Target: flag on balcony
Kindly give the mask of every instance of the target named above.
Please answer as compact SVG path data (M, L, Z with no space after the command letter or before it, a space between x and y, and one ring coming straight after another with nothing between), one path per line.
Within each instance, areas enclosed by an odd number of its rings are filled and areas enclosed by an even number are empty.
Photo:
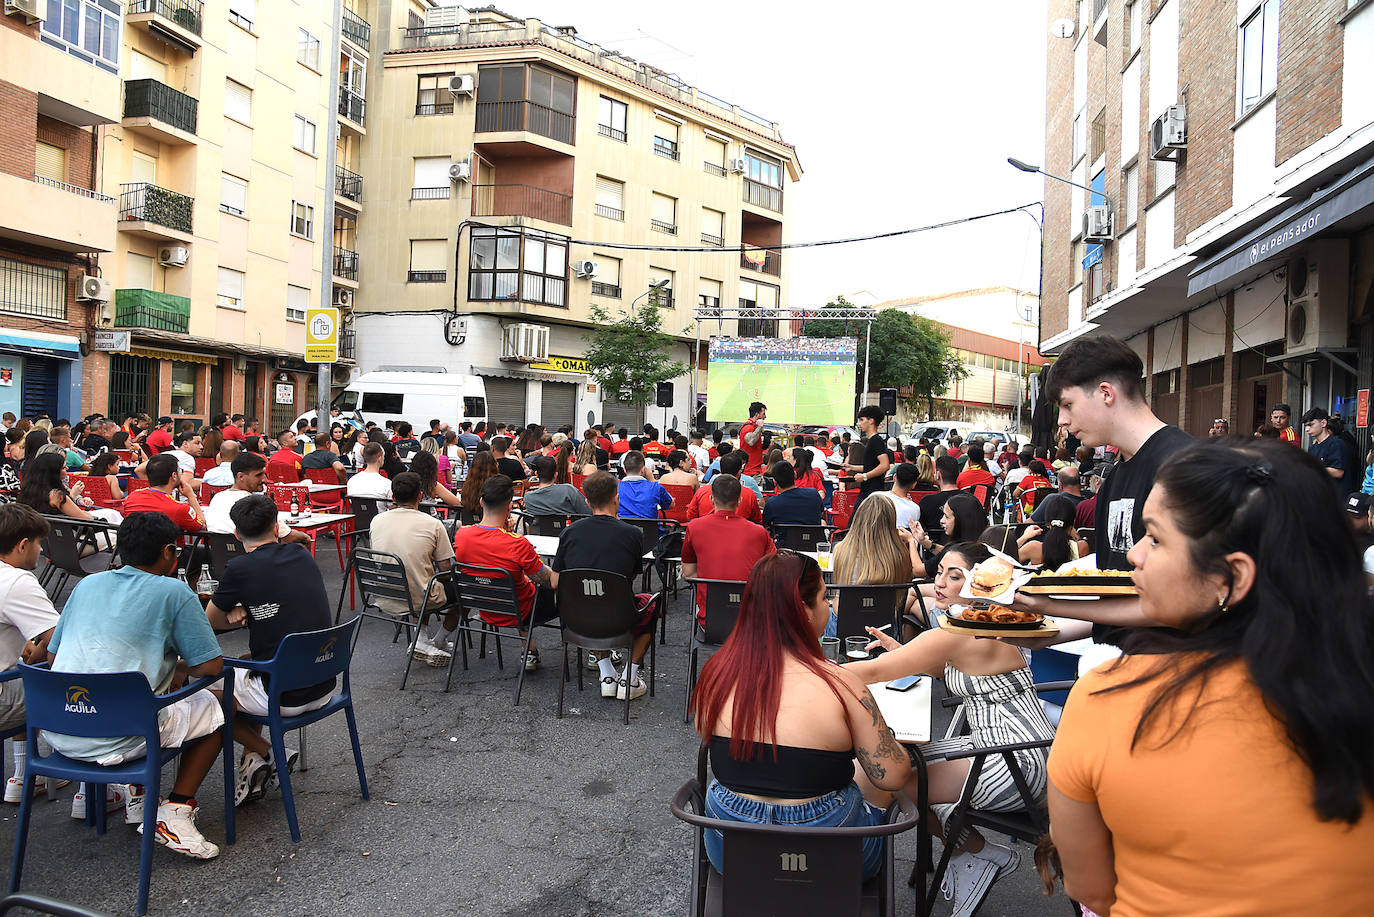
M742 257L751 264L761 268L766 264L767 250L760 248L743 247L742 252Z

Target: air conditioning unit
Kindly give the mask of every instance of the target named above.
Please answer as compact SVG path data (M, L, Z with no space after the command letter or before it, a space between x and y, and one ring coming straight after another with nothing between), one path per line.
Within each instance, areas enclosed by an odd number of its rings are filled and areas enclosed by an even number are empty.
M505 327L503 331L502 352L501 360L506 361L531 362L542 362L548 360L548 341L550 329L546 326L524 323L517 323Z
M451 164L449 168L449 177L452 182L471 182L473 170L471 158L469 157Z
M331 371L331 380L333 385L346 385L351 381L352 373L352 368L347 365L339 363L335 363Z
M430 29L449 28L456 30L459 26L468 24L469 14L463 7L446 5L445 6L434 6L425 11L424 20L425 27Z
M333 292L333 303L335 307L347 309L352 307L354 299L354 294L352 290L344 288L336 288Z
M746 160L742 158L732 158L729 162L729 167L731 172L737 174L743 174L746 170L747 167Z
M1290 261L1288 267L1288 301L1285 318L1286 355L1293 355L1314 352L1321 349L1346 347L1349 342L1349 283L1349 242L1341 238L1312 242L1304 255Z
M474 96L475 90L475 78L470 74L460 74L449 77L448 89L451 94L455 96L460 95Z
M158 254L159 264L165 267L183 267L189 259L189 250L184 246L167 246L159 249Z
M1113 213L1108 205L1096 205L1088 207L1084 214L1083 227L1083 241L1090 244L1098 244L1111 242L1113 238Z
M29 24L45 20L45 13L41 10L47 5L41 0L4 0L4 14L9 15L22 15Z
M573 263L577 278L590 278L595 277L599 266L597 262L589 260L582 260Z
M1150 134L1150 158L1156 160L1175 160L1179 151L1187 148L1187 131L1186 104L1180 103L1168 107L1162 114L1153 121Z
M80 300L99 302L109 302L112 292L112 283L98 276L84 275L80 279L79 291L77 297Z

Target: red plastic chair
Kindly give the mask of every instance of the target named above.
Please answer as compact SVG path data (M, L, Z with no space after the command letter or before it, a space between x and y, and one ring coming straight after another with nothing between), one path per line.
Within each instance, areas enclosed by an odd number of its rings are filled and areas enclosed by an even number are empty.
M123 500L115 500L112 496L107 479L102 475L86 475L81 478L85 485L84 492L97 506L122 511Z
M203 508L212 500L215 495L230 488L226 486L217 486L202 482L199 492L199 500Z
M300 482L300 473L298 469L284 462L277 462L269 461L266 466L266 478L269 483L293 484Z
M201 456L195 458L194 473L194 477L198 479L203 479L204 475L214 468L218 465L217 456Z
M688 510L697 489L690 485L662 485L672 498L672 506L663 512L664 518L675 520L685 525L688 521Z
M324 491L310 495L311 506L342 512L340 508L343 503L345 491L341 489L332 491ZM303 473L306 481L320 484L339 485L338 477L334 469L305 469Z
M569 476L572 484L580 493L583 492L583 484L587 476L574 473Z
M120 462L127 464L135 462L135 453L131 450L113 450Z
M853 511L861 491L855 489L843 491L838 491L833 494L832 501L831 516L832 524L839 530L847 529Z
M137 490L146 488L150 486L150 482L148 480L135 477L131 475L128 480L128 484L125 488L126 494L130 494Z

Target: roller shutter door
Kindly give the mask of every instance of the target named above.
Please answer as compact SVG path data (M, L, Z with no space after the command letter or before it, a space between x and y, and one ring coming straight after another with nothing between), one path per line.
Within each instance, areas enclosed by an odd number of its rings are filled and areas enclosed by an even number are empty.
M499 422L503 422L513 427L522 427L526 424L525 415L527 381L488 376L484 378L487 401L487 415L490 427Z
M636 434L641 430L644 422L644 410L642 406L618 401L613 396L608 396L607 400L602 403L602 422L614 422L618 428L622 426L627 427Z
M33 418L43 411L55 419L58 409L58 366L55 360L43 358L27 357L24 362L21 386L21 416Z
M572 424L576 430L578 424L576 416L576 385L567 383L557 383L546 381L542 383L540 424L552 432L565 424Z

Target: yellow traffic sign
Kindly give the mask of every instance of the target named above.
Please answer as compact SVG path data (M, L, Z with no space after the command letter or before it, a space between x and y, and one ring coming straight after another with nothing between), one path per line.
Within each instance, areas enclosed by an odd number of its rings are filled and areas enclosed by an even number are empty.
M306 328L305 363L332 363L338 361L339 323L339 310L334 308L309 308L306 314Z

